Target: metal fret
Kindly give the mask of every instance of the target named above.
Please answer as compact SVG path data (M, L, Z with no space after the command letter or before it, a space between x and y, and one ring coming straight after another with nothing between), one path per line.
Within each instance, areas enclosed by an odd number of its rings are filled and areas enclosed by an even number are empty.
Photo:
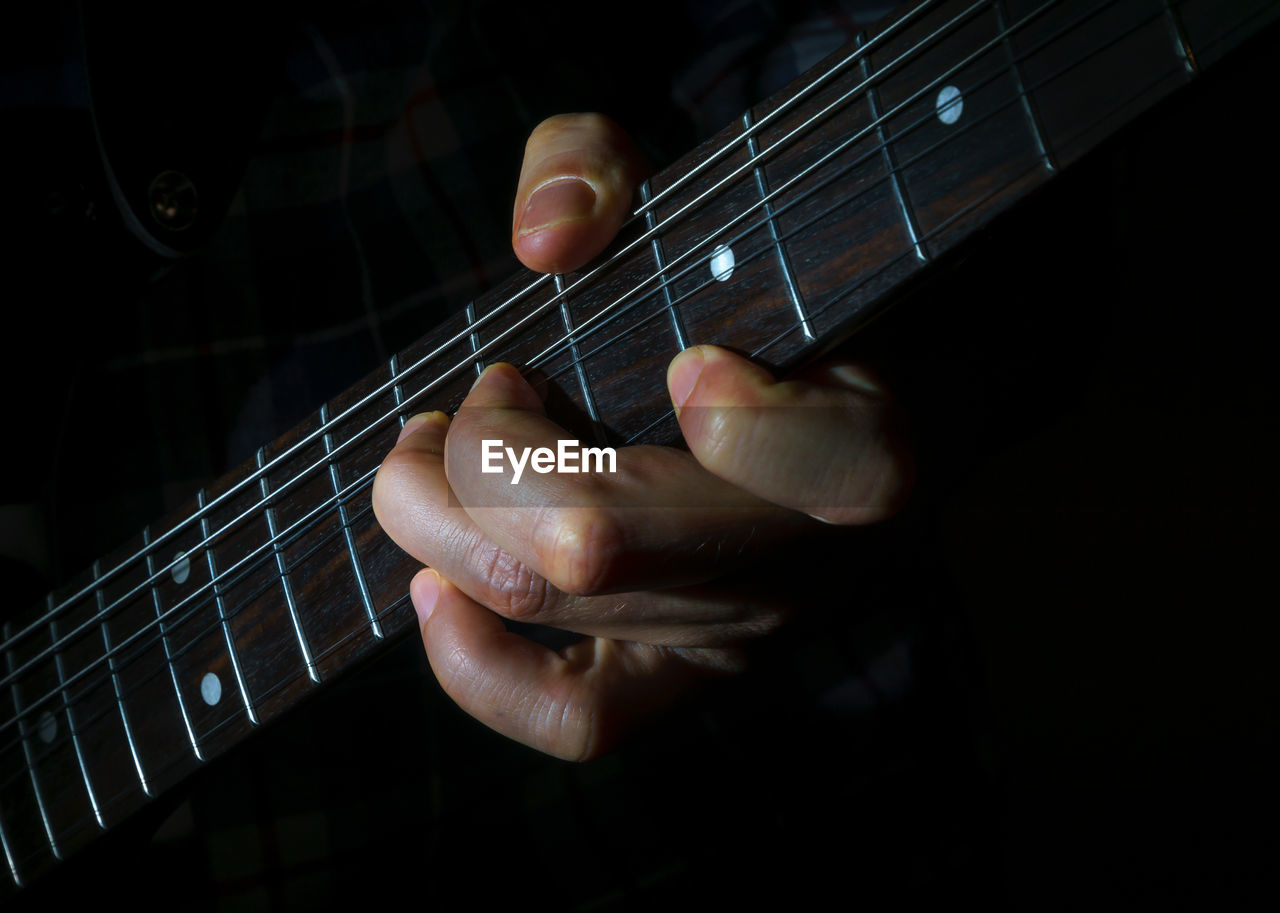
M4 821L3 810L0 808L0 848L2 848L15 886L19 888L24 887L17 865L17 861L9 841L7 830Z
M329 458L329 472L334 492L338 499L339 517L356 581L374 636L381 639L384 635L370 592L356 547L354 536L350 526L345 500L341 497L342 491L337 465ZM333 449L331 432L326 430L323 437L326 454L331 456ZM329 420L327 403L320 408L320 425L327 428Z
M1006 24L1005 0L994 0L993 5L998 30L1003 37L1002 41L1022 108L1030 126L1032 134L1046 170L1050 174L1056 172L1057 166L1040 119L1032 98L1026 90L1022 75Z
M403 388L399 382L393 385L393 394L394 400L397 406L402 406L404 401ZM393 380L399 372L399 357L397 353L391 357L389 364L390 375ZM401 427L407 422L408 416L401 412L398 416ZM261 470L263 466L261 454L261 449L259 452L259 469ZM269 519L269 526L271 522ZM274 538L274 531L272 535Z
M772 204L768 202L769 192L767 177L762 167L756 166L754 170L758 189L763 200L764 212L773 241L780 269L783 275L787 291L798 316L799 324L806 339L812 340L816 338L805 303L792 269L789 258L782 243L782 236L776 221ZM748 138L747 148L750 159L754 160L759 154L757 137L752 133ZM742 117L744 129L749 132L754 123L749 108Z
M18 683L15 679L10 685L15 714L19 725L19 734L23 747L23 752L38 809L51 851L55 859L62 859L46 808L35 767L27 721L24 717L18 692ZM8 673L12 675L15 667L11 650L5 650L5 656ZM6 621L1 629L6 640L10 637L10 623Z
M146 565L148 579L152 581L150 587L162 644L181 715L194 753L197 760L204 761L194 729L188 714L177 671L175 667L168 637L163 619L164 612L158 590L154 582L156 576L154 556L150 548L149 525L143 529L143 542L146 552Z
M872 122L876 124L876 131L891 184L907 229L911 244L919 261L928 261L929 257L920 239L920 232L909 199L907 192L895 162L895 158L882 121L882 113L877 90L872 78L869 62L869 55L862 55L861 67L867 87L867 96ZM862 47L865 42L865 33L859 33L855 41L856 47Z
M1177 53L1183 61L1184 67L1189 77L1197 74L1199 69L1194 53L1187 36L1179 13L1173 6L1170 0L1164 0L1165 17L1170 29Z
M256 726L259 722L242 670L229 619L218 582L218 573L213 548L210 546L205 549L210 576L210 583L224 634L232 667L248 717L252 725ZM207 541L211 538L210 525L207 514L201 517L201 529L203 538ZM202 488L197 495L198 506L203 509L205 505L205 493Z
M264 512L269 536L288 610L309 677L317 684L321 682L321 677L312 655L297 608L283 552L277 538L277 531L274 508L270 506L270 493L267 473L260 472L260 489L265 507ZM265 465L264 448L259 448L256 455L257 465L260 471ZM397 403L399 403L399 388L397 384ZM395 358L392 362L394 370Z
M123 684L117 671L117 666L105 617L107 608L102 590L99 586L95 591L98 610L98 616L104 619L100 624L108 665L126 739L143 792L148 796L152 795L150 785L146 776L132 731L124 698ZM93 580L96 584L100 576L100 562L95 561L92 567Z
M575 329L569 307L568 298L563 294L566 287L562 274L554 274L554 282L557 293L561 296L560 309L564 326L571 339L570 353L584 397L586 407L592 423L593 431L598 443L602 445L607 444L607 437L598 413L594 395L592 391L577 340L574 336Z
M654 234L651 244L659 276L679 351L686 349L689 345L682 318L675 304L667 278L664 272L666 265L660 234L655 231L658 223L655 208L651 207L645 212L646 228ZM648 203L652 194L650 183L646 180L639 187L642 203Z
M62 651L55 649L54 662L59 684L59 689L66 717L66 721L73 747L86 789L89 800L95 819L100 827L105 829L106 825L91 780L76 727L72 709L72 702L66 686L66 679ZM53 596L49 594L47 604L50 618L49 627L52 644L57 645L59 641Z
M477 356L474 366L477 376L483 373L484 367L483 359L479 359L480 342L478 332L472 331L469 335L469 339L473 354ZM468 328L474 324L476 319L474 302L470 302L466 307L465 311Z

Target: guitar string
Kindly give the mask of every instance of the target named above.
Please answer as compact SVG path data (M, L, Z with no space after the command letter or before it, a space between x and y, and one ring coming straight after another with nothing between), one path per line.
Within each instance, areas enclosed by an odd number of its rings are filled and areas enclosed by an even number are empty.
M323 651L317 656L322 657L335 650L350 637L353 636L367 633L368 629L367 625L362 623L353 628L347 635L342 638L337 642ZM1121 109L1131 101L1140 97L1148 91L1162 79L1167 77L1171 73L1166 73L1163 77L1153 82L1116 107L1113 111ZM386 608L383 612L378 613L378 619L390 616L396 612L403 603L407 601L407 595L397 600ZM278 684L269 689L267 693L263 695L263 699L277 691L291 680L301 676L301 671L294 671ZM123 799L127 795L131 795L135 790L124 790L107 800L112 805L117 798ZM210 733L221 729L223 725L236 718L238 713L219 722ZM833 297L832 301L822 307L820 311L832 306L846 293L842 292ZM167 764L165 769L176 766L181 763L181 758ZM786 331L777 338L780 338L788 333L797 331L800 325L796 324L790 330ZM962 211L946 221L949 223L955 219L967 214L967 212ZM909 256L913 248L909 247L898 257ZM1035 170L1039 166L1036 164L1026 170L1023 175L1028 174ZM971 209L985 201L977 201L965 209ZM23 857L23 862L33 857L34 851ZM941 230L946 224L934 228L934 232ZM1021 175L1014 178L1014 182L1021 179Z
M352 490L354 488L362 488L367 480L367 474L365 478L356 480L352 485L348 485L348 488L343 490L343 494L340 494L339 499L346 498L348 493L353 493ZM236 569L233 568L228 570L227 574L220 575L218 580L211 581L212 585L224 580L225 576ZM230 580L227 585L230 586L236 585L238 583L238 579L234 580ZM1006 102L1006 105L1002 105L1002 108L1008 104L1013 104L1017 100L1015 95L1015 99L1013 99L1009 102ZM148 644L143 644L141 648L143 650L148 648ZM174 623L176 624L182 624L182 621L186 620L186 618L182 618L184 619ZM305 533L306 529L302 529L297 535ZM124 646L128 644L122 644L122 649ZM915 158L920 158L920 156L915 156ZM187 616L189 618L189 612ZM160 619L163 621L163 618ZM1096 51L1093 52L1096 53ZM329 502L332 503L332 501Z
M622 341L645 324L663 317L669 307L679 304L719 281L712 276L626 329L540 378L548 382L570 371L607 348ZM1081 63L1077 60L1014 93L1012 97L966 124L971 129L1021 102L1025 94L1042 89ZM874 181L870 182L851 196L838 200L781 236L778 241L784 241L869 192L880 189L879 184L893 179L893 171ZM822 183L805 191L775 210L772 217L745 228L725 242L730 248L826 187ZM1020 63L1106 8L1108 3L1097 7L1013 59L1014 64ZM1160 19L1164 13L1157 12L1141 20L1090 51L1092 57ZM895 162L894 171L902 173L910 166L926 158L958 136L949 132L941 139L905 160ZM831 179L837 179L882 154L885 144L864 152L859 158L844 165ZM554 351L548 348L546 357L529 364L529 370L540 368L579 341L566 336ZM966 85L966 96L975 95L975 90L1007 74L1007 67L1001 65L984 77ZM735 259L735 265L774 253L777 245L771 236L759 249ZM898 132L892 141L896 143L913 130L932 121L936 115L930 111ZM674 411L669 411L623 441L628 445L666 418L674 415ZM900 258L896 257L845 291L848 295L878 275ZM667 285L709 262L703 259L671 277ZM802 325L797 323L763 345L764 349L775 344ZM634 307L634 303L614 316L619 319ZM814 311L808 315L810 320L822 311ZM751 356L758 355L763 349L756 349Z
M387 613L379 613L380 618L392 611L405 601L403 597L387 609ZM363 629L363 625L362 625L354 629L353 633L358 633ZM273 687L268 693L273 692L278 689ZM221 724L218 724L217 728L221 728ZM909 250L905 252L905 254L909 254ZM794 327L792 331L794 333ZM265 698L266 695L262 696Z
M430 392L440 383L471 367L483 350L454 366L450 371L432 381L412 395L393 412L364 428L330 451L323 460L318 461L279 485L274 492L187 550L188 555L206 546L260 511L266 505L270 505L289 487L315 470L331 466L335 456L371 431L381 427L382 423L402 413L403 406ZM365 406L379 394L403 383L404 378L448 348L467 338L485 321L497 315L510 302L505 302L502 306L468 327L454 339L440 345L416 365L397 376L294 445L274 458L275 462L296 451L308 441L313 441L318 435ZM63 636L64 642L82 634L90 627L109 616L116 609L142 593L174 567L182 558L175 558L97 614ZM268 464L206 504L200 511L167 532L157 537L143 549L116 567L117 572L132 562L152 551L186 524L234 493L247 482L258 478L270 468ZM40 629L50 616L65 610L82 595L99 590L110 575L104 573L83 589L6 641L6 647L19 640L24 636ZM646 241L693 207L717 187L738 176L750 168L757 167L765 155L761 154L689 203L662 223L631 244L633 248ZM484 348L494 347L529 321L538 317L554 303L572 292L588 278L590 274L542 304L486 344ZM896 58L893 64L898 64L920 49L926 47L946 29L965 19L971 11L989 5L989 0L983 0L930 35L926 41L918 42L912 49ZM828 106L825 111L804 122L767 150L773 152L786 148L786 143L842 102L838 101ZM879 80L892 74L889 66L841 97L845 99L860 94ZM1005 31L1013 31L1045 10L1057 4L1061 0L1050 0L1021 22ZM37 657L0 680L0 686L7 685L41 657ZM608 266L623 262L625 250L610 260ZM866 52L869 43L860 49Z
M889 120L928 95L956 74L1002 45L1007 38L1056 5L1060 0L1052 0L1037 8L1013 25L997 33L996 37L935 78L915 93L824 154L804 169L773 189L752 207L742 212L703 237L688 250L668 263L658 272L650 275L547 348L533 357L536 364L571 345L579 338L594 331L594 325L601 320L610 321L609 313L630 296L656 279L660 280L698 250L709 245L739 222L767 206L816 170L868 137ZM733 177L745 176L759 166L759 155L746 163L733 173ZM703 261L695 259L678 276L703 266ZM1105 9L1105 4L1094 10ZM657 289L645 293L646 297Z
M549 274L539 277L453 338L440 344L396 377L389 380L274 457L267 463L157 537L140 551L128 557L84 587L65 598L50 612L58 612L88 595L129 566L165 544L184 527L194 522L251 483L257 481L279 464L318 439L332 425L339 424L442 354L448 349L467 339L478 327L499 316L552 279ZM779 117L807 95L869 53L874 45L890 39L926 10L942 0L926 0L891 24L871 42L857 49L791 96L750 130L737 133L720 148L635 210L626 222L632 224L651 208L720 158L747 142L754 133L774 118ZM890 63L878 76L888 76L901 62L908 62L925 47L949 33L944 30L980 12L991 0L978 1ZM630 250L622 250L612 258L579 277L575 282L539 307L546 310L571 291L611 267ZM650 240L716 188L712 187L632 243L635 248ZM38 620L10 637L9 641L19 640L38 628L42 622ZM174 558L155 573L157 579L180 562L181 558ZM226 526L192 548L197 550L215 540L226 530ZM317 463L298 475L303 475L325 464ZM820 119L830 111L830 107L813 118ZM793 135L808 127L807 123L797 128Z
M373 473L369 472L363 477L356 480L345 488L342 492L333 499L318 507L317 511L325 507L329 507L335 499L339 501L339 503L343 502L367 484ZM206 586L222 583L226 589L227 588L232 587L238 584L243 577L249 573L249 569L239 576L232 579L227 579L230 575L234 574L243 562L255 556L249 555L238 564L229 568L216 579L211 581ZM291 534L293 539L295 539L305 534L312 526L307 526L297 532L293 532L293 526L277 535L277 537L264 544L259 550L267 545L276 544L279 537ZM153 639L152 641L143 643L136 651L133 656L129 657L123 661L127 664L142 653L154 646L158 641ZM176 621L172 622L171 627L179 626L187 620L197 611L204 607L207 603L193 607L191 612ZM168 615L181 608L182 603L179 603L162 616L156 619L154 623L160 623L163 630L163 623ZM1009 105L1017 103L1020 99L1020 95L1016 92L1010 100L999 106L998 110L1008 107ZM128 640L123 642L118 646L118 649L113 649L112 653L117 654L121 652L125 649L131 646L132 637ZM802 230L817 219L822 218L827 213L820 213L819 215L812 218L809 222L794 229L792 233ZM965 129L972 129L979 123L996 112L990 112L982 118L968 123ZM219 621L213 623L198 635L198 637L203 636L212 630L218 627L222 620L220 617ZM1056 78L1079 63L1079 61L1076 63L1065 67L1058 73L1054 75L1051 79ZM46 697L28 705L24 713L28 712L33 710L36 704L46 699L49 695L44 696ZM1080 20L1079 20L1059 32L1054 39L1079 24ZM1081 58L1081 61L1097 53L1101 48L1095 48L1089 54ZM949 134L947 139L943 141L943 143L963 132L963 130ZM930 150L925 150L925 152L920 153L913 157L912 161L921 157ZM930 119L928 115L917 122L917 124L921 122L926 122ZM836 204L838 206L847 205L848 199ZM288 539L286 539L283 544L286 548L292 542ZM295 567L299 565L304 561L306 556L303 556L303 558L296 562ZM309 518L305 517L295 523L296 526ZM1045 80L1040 84L1034 87L1039 89L1043 84L1048 82L1050 80ZM1148 20L1134 27L1135 29L1147 24ZM92 690L93 687L97 687L97 684L93 684L84 690ZM757 253L767 253L770 248L767 248ZM898 139L905 134L906 130L898 134ZM1117 37L1119 38L1112 39L1112 43L1119 40L1124 36ZM87 667L83 670L81 670L81 675L89 669L91 667ZM848 166L842 170L846 171L855 166ZM195 643L197 639L193 639L188 645L189 646ZM997 75L1004 72L1002 67L997 73ZM887 175L880 180L888 179L891 175ZM905 165L910 163L904 163L899 167L905 167ZM394 412L386 418L394 416ZM189 599L196 594L191 594L188 598ZM67 684L74 683L75 679L74 679ZM935 147L930 147L931 150L941 143L935 145ZM234 616L235 612L234 612L228 618ZM775 216L781 213L780 209L779 213L775 213ZM65 688L66 684L59 687ZM766 224L762 221L761 225ZM660 310L658 314L663 313ZM146 627L151 627L151 624ZM142 630L137 633L142 633ZM336 529L334 535L336 535Z
M1042 163L1036 162L1011 179L1006 185L995 189L984 197L973 202L922 236L920 240L927 240L977 209L1011 185L1040 168ZM370 627L364 622L355 625L336 641L316 654L315 659L319 661L334 653L353 637L368 636ZM296 668L261 695L258 701L264 701L303 676L304 671ZM241 718L238 709L216 723L203 734L203 741L211 740L226 726ZM1112 111L1121 109L1131 101L1140 97L1161 81L1178 71L1175 66L1115 107ZM407 593L377 613L378 620L393 617L408 600ZM151 777L156 780L163 772L180 766L184 759L190 761L186 751L164 765ZM104 808L137 794L136 789L124 788L104 802ZM833 296L831 301L820 307L814 314L821 313L833 306L849 292L843 291ZM909 243L895 259L910 257L915 247ZM797 321L786 333L797 332L802 326ZM31 858L35 853L29 853L23 861ZM83 815L80 820L88 820L90 815ZM114 708L102 711L108 715ZM20 772L14 776L21 776L25 772ZM1068 143L1075 137L1068 137Z
M398 604L398 603L397 602L397 604Z
M318 656L322 657L336 649L349 637L367 633L368 629L366 624L360 624L351 630L346 636L330 647L326 649ZM390 616L399 610L400 606L408 600L407 595L402 597L378 614L379 619ZM119 792L107 800L107 804L112 805L121 800L134 794L137 790L130 790L126 789ZM1116 107L1113 111L1121 109L1131 101L1142 96L1153 86L1157 84L1159 80L1157 80ZM287 680L299 677L303 673L295 671L279 684L270 689L269 695L285 685ZM24 855L20 861L24 863L36 856L36 851L33 850ZM183 758L179 758L166 765L164 769L180 766ZM833 300L823 307L822 311L835 304L844 293L835 295ZM221 722L215 726L215 730L220 730L224 724L235 718L235 716ZM913 248L907 247L899 257L910 256ZM798 323L785 333L795 332L801 327ZM1201 49L1201 53L1205 53L1208 49L1208 45ZM15 861L10 854L9 859L12 866ZM17 871L15 867L13 873L17 881ZM1251 18L1256 18L1262 14L1257 13ZM1026 172L1028 173L1035 169L1035 165ZM1166 73L1164 78L1171 74ZM5 846L7 852L9 847Z

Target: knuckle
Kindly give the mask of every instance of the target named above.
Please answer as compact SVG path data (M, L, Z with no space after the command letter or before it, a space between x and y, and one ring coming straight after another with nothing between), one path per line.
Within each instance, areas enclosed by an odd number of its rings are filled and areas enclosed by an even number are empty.
M611 578L624 546L622 527L615 516L608 510L597 507L581 507L571 509L546 511L536 520L533 532L534 551L550 582L564 592L585 596L601 593Z
M484 546L487 552L481 564L488 587L488 597L486 601L490 608L502 615L516 621L544 620L557 607L559 595L549 581L526 564L495 545L487 542Z

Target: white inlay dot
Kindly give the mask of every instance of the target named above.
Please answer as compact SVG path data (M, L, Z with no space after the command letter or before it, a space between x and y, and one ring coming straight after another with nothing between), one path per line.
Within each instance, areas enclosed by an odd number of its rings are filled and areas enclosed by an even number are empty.
M222 688L220 680L216 674L209 672L202 679L200 688L202 699L210 706L216 705L219 701L222 695Z
M961 91L955 85L948 85L941 89L937 97L936 104L937 115L941 122L948 125L954 124L960 120L963 110L963 99Z
M713 250L710 264L710 268L713 276L716 280L725 281L731 276L735 266L735 257L731 248L725 244L721 244Z
M189 577L191 565L190 561L185 552L180 552L175 555L175 563L171 568L171 576L175 583L180 584L184 583Z
M57 722L54 716L50 712L46 711L39 718L37 724L37 734L42 741L47 744L52 742L56 736L57 730Z

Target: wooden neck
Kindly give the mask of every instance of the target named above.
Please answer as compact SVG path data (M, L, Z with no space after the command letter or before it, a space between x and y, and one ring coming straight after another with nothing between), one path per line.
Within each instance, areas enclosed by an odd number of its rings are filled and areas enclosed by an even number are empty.
M913 4L701 145L641 188L641 206L610 257L574 275L513 277L201 493L195 503L142 533L6 628L0 695L10 709L0 727L0 828L9 890L30 881L353 664L414 625L405 585L417 566L382 534L371 513L368 484L405 417L427 408L455 409L484 363L501 360L522 364L549 392L552 412L580 435L620 444L679 440L664 384L666 364L681 348L704 341L730 345L781 371L811 359L876 315L900 286L1277 15L1270 2L1001 0Z

